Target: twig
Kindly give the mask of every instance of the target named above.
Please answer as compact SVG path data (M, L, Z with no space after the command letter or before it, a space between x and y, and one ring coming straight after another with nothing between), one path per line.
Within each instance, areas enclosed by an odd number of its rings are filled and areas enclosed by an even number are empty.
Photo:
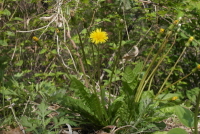
M84 74L85 83L86 85L84 86L88 87L89 84L87 79L84 66L80 55L78 52L78 48L75 43L72 39L71 37L69 27L68 29L67 36L69 39L73 47L76 51L76 56L78 57L81 69Z
M65 124L68 126L69 134L73 134L72 131L72 129L70 125L69 124Z
M23 127L19 122L15 114L15 112L13 108L13 106L16 104L12 103L11 102L10 100L10 106L9 107L11 110L13 114L14 118L18 125L20 129L23 133L24 134L26 134L24 128Z
M115 134L115 132L121 129L123 129L127 127L131 127L133 125L125 125L127 126L123 126L111 131L111 134Z
M30 95L27 102L25 105L24 112L23 110L22 116L23 116L29 103L30 101Z

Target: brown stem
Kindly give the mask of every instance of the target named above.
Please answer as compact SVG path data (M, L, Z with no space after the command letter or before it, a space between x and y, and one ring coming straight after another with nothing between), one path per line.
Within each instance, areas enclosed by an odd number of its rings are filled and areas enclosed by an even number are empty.
M78 48L75 43L72 39L69 31L67 32L67 36L72 44L73 47L76 51L76 56L78 57L80 66L81 66L81 69L84 74L85 84L85 85L87 88L89 84L87 79L84 66L80 55L78 52Z

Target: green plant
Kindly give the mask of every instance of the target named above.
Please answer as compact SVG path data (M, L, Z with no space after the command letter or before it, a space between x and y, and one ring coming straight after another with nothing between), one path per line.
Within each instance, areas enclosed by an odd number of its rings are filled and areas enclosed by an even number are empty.
M46 133L50 134L55 134L59 132L61 130L59 129L62 125L67 124L75 125L75 123L64 117L61 117L59 118L55 116L52 118L47 116L53 112L53 111L49 110L47 105L43 102L36 108L39 108L35 111L36 115L36 118L27 118L26 116L22 116L20 121L23 126L27 128L26 131L30 132L34 132L36 134L46 134Z
M188 98L196 104L194 104L195 106L194 105L195 110L194 113L188 109L180 106L176 106L175 108L175 112L182 124L186 125L185 126L190 128L194 134L198 134L198 117L199 111L197 110L199 106L200 97L199 96L199 88L195 88L197 89L194 89L190 91L188 91ZM193 93L198 92L195 94ZM193 129L194 127L194 131Z
M197 134L198 111L191 108L199 106L199 96L198 81L200 74L198 70L195 66L195 63L199 63L199 30L198 26L199 22L199 1L195 0L178 1L166 0L162 1L154 0L150 2L143 1L121 0L101 0L95 1L83 0L68 1L58 0L54 1L50 0L46 1L30 0L26 1L18 0L2 0L0 3L1 8L0 15L1 20L0 25L0 51L1 55L0 60L0 101L2 102L0 106L2 121L2 125L6 124L9 125L16 122L18 126L23 127L19 121L37 133L54 133L48 126L53 122L61 127L63 120L60 116L66 114L70 115L77 125L82 126L86 129L92 128L95 131L105 127L107 128L111 125L116 126L109 132L114 133L151 133L164 128L164 123L159 121L169 118L175 108L178 116L185 125L191 128L194 122L195 130ZM44 111L49 105L57 103L63 107L58 110L62 114L51 119L47 117L48 113ZM191 118L194 111L194 120L189 122L181 116L186 113ZM190 105L191 111L175 105L186 105ZM32 112L36 104L37 112ZM180 130L174 128L170 133ZM56 131L59 130L58 126L54 125ZM98 37L105 37L100 41Z

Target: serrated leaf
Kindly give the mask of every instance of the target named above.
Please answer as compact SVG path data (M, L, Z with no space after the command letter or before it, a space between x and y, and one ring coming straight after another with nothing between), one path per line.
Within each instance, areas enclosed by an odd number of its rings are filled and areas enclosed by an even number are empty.
M54 128L58 128L60 125L69 123L69 120L64 118L65 117L61 117L59 120L59 121L56 119L54 119L54 124L55 124Z
M134 77L133 71L134 70L130 68L132 67L128 66L125 68L124 74L122 80L128 83L131 83L132 82Z
M87 89L80 81L73 77L72 80L70 87L70 88L74 90L72 91L75 91L75 94L81 98L83 102L86 102L90 100L91 93L87 91Z
M122 89L126 94L127 95L131 95L132 94L132 90L128 84L127 82L122 81L122 86L123 84Z
M137 78L139 73L140 73L140 72L142 68L143 64L144 63L140 62L137 64L136 65L134 69L130 69L132 68L129 66L126 67L123 75L122 80L123 88L122 88L126 93L133 94L136 87L139 81Z
M140 113L143 113L144 110L148 108L148 107L152 101L154 96L153 91L153 90L149 91L144 91L142 94L139 104L139 109Z
M21 118L21 122L24 126L31 127L32 125L27 119L27 117L23 116Z
M36 111L36 113L42 117L44 117L50 113L52 112L48 110L47 111L48 106L44 104L46 103L42 102L38 107L39 111Z
M44 121L45 124L44 125L46 126L50 123L51 119L52 118L49 118L45 119L45 123Z
M89 120L90 120L91 123L96 124L101 124L101 123L97 117L96 117L95 113L91 111L91 110L87 105L86 107L85 102L81 101L83 100L76 99L69 97L65 97L63 98L62 99L62 100L64 104L65 106L66 104L66 107L70 108L73 112L81 114L81 116Z
M101 103L98 97L99 96L97 96L94 94L93 93L87 102L89 105L89 106L94 113L96 114L99 119L101 119L102 115L103 117L104 110L102 106L101 107Z
M123 101L124 97L120 96L122 97L119 97L113 101L113 102L109 108L111 109L111 114L113 114L109 116L114 117L115 117L118 111L122 105L124 100Z

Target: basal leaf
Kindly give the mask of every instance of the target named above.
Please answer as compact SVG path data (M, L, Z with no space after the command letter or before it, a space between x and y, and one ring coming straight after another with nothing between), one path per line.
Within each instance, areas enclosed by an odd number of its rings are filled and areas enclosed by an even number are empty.
M92 94L88 93L86 88L80 81L75 78L72 78L72 81L70 87L74 92L75 90L75 96L76 94L79 98L80 96L82 100L83 98L84 103L85 102L89 100L89 96Z
M139 81L138 79L138 75L141 71L143 64L142 62L138 62L138 65L137 63L134 69L133 69L129 66L126 67L123 75L122 80L123 87L122 89L127 93L130 95L131 93L133 96L134 92L134 91Z

